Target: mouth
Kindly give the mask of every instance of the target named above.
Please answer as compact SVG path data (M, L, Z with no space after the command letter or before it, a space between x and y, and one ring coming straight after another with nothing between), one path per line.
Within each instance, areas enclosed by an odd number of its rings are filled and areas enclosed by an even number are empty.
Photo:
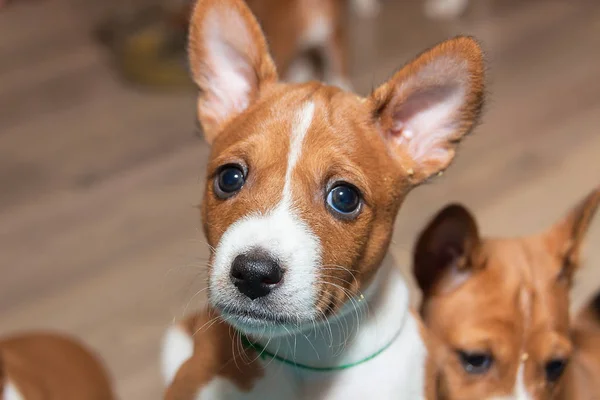
M313 318L296 316L256 310L249 310L236 307L220 307L216 305L223 318L232 325L242 331L246 332L250 332L259 330L263 333L265 329L272 328L296 328L313 323Z

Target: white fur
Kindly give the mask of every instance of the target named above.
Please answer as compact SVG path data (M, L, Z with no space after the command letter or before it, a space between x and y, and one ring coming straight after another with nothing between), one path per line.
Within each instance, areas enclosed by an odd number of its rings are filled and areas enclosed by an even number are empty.
M312 122L314 115L315 104L310 101L305 103L296 116L296 119L293 124L290 142L290 148L288 156L288 161L286 170L285 183L283 193L283 202L290 202L291 175L301 153L304 140Z
M225 378L217 377L212 380L209 384L200 389L200 390L196 396L197 400L220 400L240 398L243 394L235 385L235 384Z
M192 339L181 327L174 325L169 328L163 340L161 363L162 375L167 385L173 381L177 372L181 367L193 354L194 348L194 344Z
M280 399L299 400L407 399L414 400L424 399L426 348L421 338L417 320L409 311L409 291L402 275L387 259L374 282L366 289L356 314L352 305L344 311L343 317L330 319L328 323L285 338L275 336L267 346L270 351L288 359L313 366L330 366L359 361L373 354L386 345L392 343L386 350L369 361L337 372L316 372L299 369L268 358L263 360L264 375L256 382L251 392L243 393L232 382L220 377L214 379L200 390L196 400L276 400Z
M515 387L515 400L531 400L532 398L528 392L524 378L524 374L525 362L523 361L520 365L517 374L517 379Z
M4 389L2 395L1 400L24 400L24 398L20 392L18 390L12 383L13 382L8 381L8 382L4 387Z
M513 394L508 396L497 396L490 399L491 400L531 400L532 398L527 389L526 384L524 378L524 362L521 362L517 373L515 385L513 390Z
M213 304L229 304L239 295L229 278L231 265L236 256L255 248L263 249L282 262L285 272L284 283L269 295L270 301L278 307L274 311L305 319L312 319L315 313L314 306L316 299L315 281L321 258L321 251L319 239L305 222L300 219L294 209L292 197L292 176L294 168L300 156L304 139L311 124L314 113L314 103L307 101L297 113L290 130L290 147L284 184L281 201L273 210L264 215L251 214L232 224L223 235L216 249L213 269L210 278L211 291L210 298Z
M369 356L379 349L396 340L400 328L404 326L409 319L409 309L410 303L408 290L401 276L391 264L391 258L386 258L385 264L380 268L374 282L355 298L349 299L336 317L330 317L326 323L283 337L265 337L260 339L270 351L304 364L319 367L357 362Z

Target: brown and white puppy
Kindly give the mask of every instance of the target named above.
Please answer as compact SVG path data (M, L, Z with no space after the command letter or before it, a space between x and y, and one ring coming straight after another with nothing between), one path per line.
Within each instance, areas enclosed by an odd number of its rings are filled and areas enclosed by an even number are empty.
M204 232L211 249L208 286L209 309L169 329L164 342L163 365L168 399L317 399L394 398L401 392L411 399L425 398L426 349L418 319L410 313L407 284L386 256L397 212L409 190L447 168L454 157L457 144L473 127L482 107L484 66L480 46L470 37L455 38L424 52L366 98L317 82L290 84L280 82L260 28L247 6L240 0L199 0L191 21L189 54L193 76L200 89L198 112L206 140L213 145L207 168L206 189L201 209Z
M301 82L312 79L320 79L330 84L346 88L350 88L347 54L347 25L345 19L348 0L245 0L256 17L266 36L273 59L283 79L292 82Z
M514 399L546 399L557 398L563 373L571 358L574 344L571 335L569 312L569 291L579 263L580 248L586 232L600 201L600 189L596 189L561 221L543 233L525 237L496 239L480 237L475 219L464 207L457 205L448 206L438 214L422 233L416 245L414 256L414 274L423 293L421 313L425 324L443 345L438 382L440 398L461 400L499 398Z
M114 399L109 378L100 361L86 348L74 339L48 333L31 333L0 339L0 400L110 400Z

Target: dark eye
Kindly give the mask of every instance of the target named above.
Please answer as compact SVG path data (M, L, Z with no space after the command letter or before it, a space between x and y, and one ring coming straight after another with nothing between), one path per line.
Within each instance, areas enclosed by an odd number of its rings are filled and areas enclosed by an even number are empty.
M361 205L360 196L358 190L351 185L343 183L345 184L338 184L330 190L327 196L327 204L332 211L343 217L349 217L351 218L357 215Z
M566 360L560 359L555 359L546 363L545 368L546 379L550 382L554 382L558 380L562 375L565 369L567 363Z
M214 189L217 196L224 199L230 197L242 188L245 182L245 177L244 172L241 167L234 165L230 165L222 168L215 179Z
M470 374L482 374L488 371L491 367L493 363L493 358L491 354L483 352L472 352L458 351L458 355L461 363L466 372Z

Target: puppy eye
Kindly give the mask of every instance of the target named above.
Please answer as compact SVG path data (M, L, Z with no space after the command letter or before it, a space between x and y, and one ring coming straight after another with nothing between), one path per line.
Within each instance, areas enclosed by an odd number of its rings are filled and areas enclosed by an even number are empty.
M562 375L566 367L567 361L562 359L555 359L546 363L545 368L546 379L550 382L556 382Z
M493 358L491 354L483 352L474 352L458 351L459 359L465 371L470 374L482 374L487 372L491 367L493 363Z
M231 197L241 189L245 182L245 176L242 167L237 165L225 165L220 171L216 177L214 183L214 190L216 195L221 198L224 199Z
M360 210L361 200L359 192L354 186L346 183L340 183L335 186L328 192L326 201L329 209L337 216L344 218L353 218L357 216Z

